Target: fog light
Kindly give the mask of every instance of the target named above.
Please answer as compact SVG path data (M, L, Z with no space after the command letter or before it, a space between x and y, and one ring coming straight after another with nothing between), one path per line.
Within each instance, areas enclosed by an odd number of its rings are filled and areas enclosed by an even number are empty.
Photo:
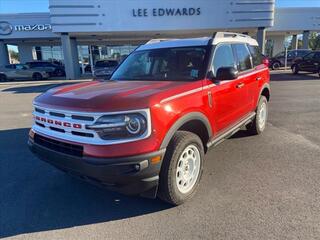
M135 164L134 167L135 170L138 171L140 170L140 165L139 164Z

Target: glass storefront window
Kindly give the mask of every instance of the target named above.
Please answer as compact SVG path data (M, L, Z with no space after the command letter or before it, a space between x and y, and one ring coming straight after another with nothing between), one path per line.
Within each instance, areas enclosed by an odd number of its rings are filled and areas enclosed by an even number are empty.
M33 51L35 52L38 60L51 61L57 61L63 63L64 61L63 55L62 48L61 46L42 46L38 47L34 47ZM42 59L39 59L40 58Z
M120 61L132 52L137 46L126 45L124 46L90 46L92 47L92 51L94 62L101 60L115 60Z

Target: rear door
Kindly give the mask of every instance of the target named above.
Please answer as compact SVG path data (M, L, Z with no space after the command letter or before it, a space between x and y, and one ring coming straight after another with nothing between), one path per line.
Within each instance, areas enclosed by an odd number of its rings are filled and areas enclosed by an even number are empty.
M239 118L243 117L252 111L253 101L252 95L252 91L256 91L257 85L257 76L256 71L253 65L253 60L251 55L247 44L241 43L233 44L233 49L236 57L237 67L239 72L239 76L237 80L238 84L236 85L237 89L241 87L242 91L241 95L242 95L241 101L239 102L238 111L238 116Z
M217 134L218 133L224 130L232 125L237 122L244 113L243 104L247 98L247 94L246 90L242 86L242 80L234 79L236 80L229 80L219 81L219 79L214 80L214 84L209 84L214 87L208 88L208 94L211 95L212 101L212 117L215 124ZM236 59L231 44L223 44L225 43L217 45L214 52L211 69L216 77L217 70L221 67L233 67L237 68L236 63Z
M313 59L315 55L315 52L312 52L303 57L303 61L299 64L299 68L301 71L305 71L312 72L314 67Z
M265 73L269 71L268 70L267 68L263 63L263 56L258 46L247 45L250 51L252 62L253 68L253 72L248 84L248 89L249 99L251 107L251 111L255 110L258 101L260 96L260 90L263 84L268 78L268 74Z

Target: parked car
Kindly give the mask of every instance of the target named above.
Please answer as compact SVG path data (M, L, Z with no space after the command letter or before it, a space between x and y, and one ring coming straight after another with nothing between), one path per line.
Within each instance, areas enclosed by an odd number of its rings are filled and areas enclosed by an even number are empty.
M320 51L314 51L306 55L300 59L295 60L291 67L292 71L294 74L298 74L300 72L318 73L320 78Z
M10 64L3 67L0 67L0 81L14 80L25 79L40 80L49 78L49 74L45 71L41 71L38 69L31 69L28 65L22 64Z
M288 51L287 56L287 66L291 66L295 59L300 58L311 52L311 50L305 49L299 49L297 50L292 50ZM275 57L270 58L270 67L274 70L276 70L280 68L285 66L285 52L283 51L274 56Z
M55 76L60 77L65 76L65 70L64 66L60 65L47 61L34 61L32 62L27 62L26 64L30 66L30 68L39 69L41 69L48 72L50 75L51 76Z
M119 64L118 61L114 60L104 60L100 61L97 61L94 67L94 76L97 78L109 78L112 74L115 69L118 65Z
M220 32L211 37L154 41L139 47L122 62L112 75L110 80L99 80L67 86L60 86L50 90L34 99L33 114L34 123L29 134L29 147L41 159L68 173L79 176L83 179L129 195L139 195L153 198L157 196L173 205L181 204L193 196L199 184L204 164L204 156L208 149L217 145L239 130L245 128L252 134L260 134L265 130L268 113L268 102L270 98L269 69L263 62L263 57L260 52L257 41L247 35Z
M91 73L92 69L91 71L91 65L90 64L86 64L84 69L85 73Z

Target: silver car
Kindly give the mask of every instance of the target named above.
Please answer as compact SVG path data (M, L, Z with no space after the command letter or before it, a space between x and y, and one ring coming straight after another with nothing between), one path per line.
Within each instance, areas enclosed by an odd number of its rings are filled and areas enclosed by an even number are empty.
M94 74L95 78L106 78L106 79L110 77L118 65L119 64L118 61L114 60L100 60L102 61L97 61L94 67Z
M4 81L16 79L25 79L40 80L49 78L49 74L45 71L44 71L37 69L31 69L28 65L22 64L9 64L0 68L0 81Z

